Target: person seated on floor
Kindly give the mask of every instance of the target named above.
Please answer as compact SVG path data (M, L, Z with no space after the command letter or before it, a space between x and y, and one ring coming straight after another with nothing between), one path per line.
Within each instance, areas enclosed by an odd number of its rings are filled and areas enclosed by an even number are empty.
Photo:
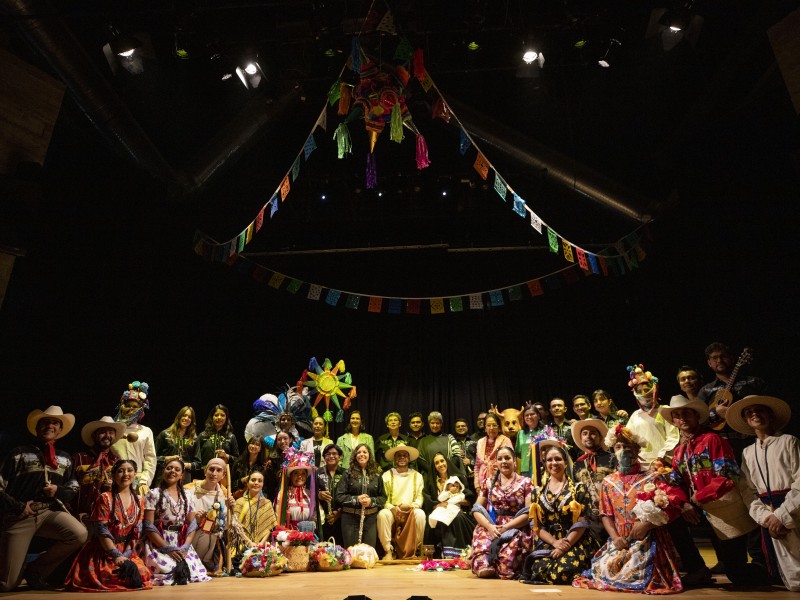
M66 591L79 592L112 592L152 588L151 573L136 552L136 548L145 508L145 498L137 495L134 488L137 466L133 460L117 460L111 468L112 485L110 490L101 493L94 505L90 519L93 535L77 555L66 578L65 585Z
M185 463L181 456L167 458L157 486L149 491L146 500L142 531L144 538L142 556L151 573L154 585L170 586L176 584L210 581L207 571L192 544L197 527L195 516L194 496L186 493L183 486Z
M591 557L600 545L588 530L591 511L591 498L584 484L572 481L570 456L561 441L555 440L545 440L539 443L544 456L545 478L542 487L534 490L530 508L531 529L536 538L533 550L525 559L520 582L532 584L570 584L589 564Z
M232 541L233 566L238 576L242 555L247 548L269 542L269 534L278 525L273 505L263 494L264 474L256 469L250 474L246 489L241 497L237 499L232 510L233 517L241 527L233 526L233 532L236 539ZM233 520L230 525L235 525Z
M639 456L640 449L648 444L646 440L620 423L607 431L605 444L614 451L617 461L617 472L606 477L601 483L600 512L609 539L592 559L590 568L572 582L572 586L598 590L657 594L680 593L683 589L678 567L680 560L665 524L678 517L685 495L678 489L669 485L664 476L657 471L643 468Z
M210 458L205 469L205 476L203 480L196 480L185 487L188 496L192 497L198 523L198 527L193 540L193 546L210 575L215 576L222 575L223 563L223 534L229 510L235 504L235 499L221 483L224 477L226 466L225 461L220 457Z
M776 397L750 395L734 403L727 412L727 422L731 429L743 435L756 435L755 443L743 450L741 470L744 477L743 497L751 515L761 527L762 541L766 549L767 565L772 576L779 575L786 588L791 591L800 591L800 537L798 526L800 522L800 440L793 435L785 434L781 431L790 421L791 409L788 403Z
M510 444L501 446L496 451L497 469L490 478L484 479L472 513L477 523L472 539L470 560L472 572L480 578L498 577L502 579L513 579L519 572L522 562L532 548L532 535L529 525L529 510L533 488L531 480L516 473L516 458L514 450ZM493 415L489 414L486 419L487 435Z
M423 539L425 528L425 514L421 509L423 501L423 478L421 474L407 465L419 457L418 449L404 445L399 445L389 449L386 453L386 458L394 463L394 467L382 474L386 499L384 507L378 512L377 519L378 538L384 550L384 558L391 561L395 558L405 559L414 557ZM395 527L401 528L399 533L395 533Z

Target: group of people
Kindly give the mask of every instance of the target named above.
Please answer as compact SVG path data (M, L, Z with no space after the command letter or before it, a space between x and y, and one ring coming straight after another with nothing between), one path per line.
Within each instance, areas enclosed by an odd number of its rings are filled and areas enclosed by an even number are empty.
M706 526L719 561L717 567L734 585L751 586L773 581L800 592L800 540L795 526L800 516L800 448L796 437L781 432L792 416L788 403L763 394L763 382L753 377L737 379L732 354L723 344L713 344L705 351L716 380L704 386L697 369L681 366L676 377L682 393L661 406L658 379L641 365L630 365L628 382L638 409L631 414L619 409L603 389L571 399L576 419L568 419L565 400L553 397L548 407L531 401L519 411L489 410L477 416L477 431L470 436L470 420L456 418L452 434L443 432L444 417L436 411L408 415L408 433L401 433L402 416L394 411L385 416L386 433L376 438L365 432L360 412L350 411L347 431L335 440L327 438L328 424L296 398L277 407L300 406L309 416L307 423L290 410L272 410L264 396L253 407L260 411L246 430L246 448L240 454L227 407L217 404L199 433L193 408L183 406L169 427L156 436L140 422L149 404L147 383L133 382L119 400L116 418L105 417L82 426L81 437L87 448L71 456L54 445L74 427L76 419L56 406L31 412L26 425L37 441L14 449L0 467L0 591L13 590L24 578L30 588L45 589L60 563L71 560L65 586L72 591L118 591L209 580L215 574L234 574L246 548L265 542L279 528L305 530L346 547L366 542L388 560L419 557L423 551L443 558L468 557L474 575L604 590L674 593L713 581L688 528ZM55 541L37 556L29 553L34 536Z

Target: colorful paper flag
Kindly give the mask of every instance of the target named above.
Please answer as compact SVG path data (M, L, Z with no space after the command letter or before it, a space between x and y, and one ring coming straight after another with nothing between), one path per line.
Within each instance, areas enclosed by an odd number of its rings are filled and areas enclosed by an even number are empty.
M476 159L473 166L474 168L479 174L483 180L487 180L489 169L489 164L487 160L480 151L478 153Z
M563 253L566 260L570 262L574 262L573 250L571 244L566 240L562 238Z
M262 207L255 219L255 233L259 232L263 224L265 208L266 207Z
M459 149L462 156L466 153L471 144L471 142L464 129L460 129L460 136Z
M417 299L408 299L406 302L406 312L409 314L420 314L420 301Z
M336 306L341 296L341 291L332 289L329 289L325 302L331 306Z
M239 234L239 235L237 239L237 252L241 252L244 249L246 236L246 230Z
M355 310L358 309L360 302L360 296L351 294L347 297L345 306L346 308Z
M592 272L596 274L600 274L600 272L597 255L590 253L589 252L588 256L591 267Z
M444 304L442 298L431 298L430 301L431 314L444 314Z
M542 233L542 222L540 218L536 214L531 211L530 214L530 223L533 228L540 234Z
M286 276L278 272L274 272L270 278L268 285L278 290L286 278Z
M559 248L558 241L558 237L556 233L552 229L548 227L547 229L548 233L548 239L550 251L553 253L558 253Z
M403 36L397 46L393 58L397 61L403 63L407 62L412 56L414 50L413 46L407 37Z
M306 298L314 300L319 300L321 295L322 290L322 286L315 284L310 284L309 292Z
M494 189L505 202L507 194L508 191L507 186L497 171L495 171ZM516 197L516 193L514 196Z
M589 268L586 254L582 248L576 247L576 251L577 255L578 263L581 269L588 270Z
M540 296L544 294L544 290L540 280L538 279L527 282L528 288L532 296Z
M250 224L249 224L246 230L245 243L249 244L252 239L253 232L254 230L255 224L254 222Z
M323 107L323 109L317 121L317 125L325 131L327 131L327 107ZM339 83L337 80L336 84L339 89ZM337 100L338 102L338 97Z
M402 304L402 300L394 298L393 299L389 299L387 312L390 314L401 314Z
M514 194L514 202L513 209L519 216L524 218L526 214L526 204L524 200L515 193Z
M426 71L420 81L420 84L426 93L430 90L433 85L432 79L426 69Z
M275 213L277 213L279 209L278 206L278 202L277 197L273 197L270 202L271 204L270 214L270 218L273 218Z
M308 137L305 143L303 148L305 161L306 161L317 147L313 133Z
M455 296L449 298L450 312L463 312L463 301L461 296Z
M497 307L502 306L505 304L502 292L501 290L493 290L489 292L490 303L492 307Z
M469 299L470 309L475 310L480 310L484 307L482 298L482 294L470 294Z
M298 156L295 160L292 166L291 173L292 177L292 181L296 181L297 177L299 176L300 168L300 157Z
M287 286L286 291L293 294L297 292L301 287L303 282L300 280L292 278Z
M368 309L369 312L377 313L381 313L382 302L382 298L378 297L370 297Z
M285 201L289 193L291 188L288 174L287 174L282 182L280 187L281 197L282 201Z

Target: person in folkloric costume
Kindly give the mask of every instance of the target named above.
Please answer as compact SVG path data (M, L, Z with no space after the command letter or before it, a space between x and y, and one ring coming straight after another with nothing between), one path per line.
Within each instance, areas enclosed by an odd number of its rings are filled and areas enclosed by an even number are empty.
M71 511L83 521L87 521L92 514L94 502L102 493L110 491L112 483L111 468L119 459L113 451L112 446L118 438L124 434L126 428L124 423L118 423L108 416L104 416L99 420L88 423L82 428L81 437L87 449L74 453L72 459L79 488L78 495L71 504Z
M132 460L117 460L111 469L113 481L110 491L102 492L91 513L92 537L75 558L65 582L66 590L73 592L113 592L152 588L151 573L138 555L136 550L145 508L145 498L136 495L133 485L135 481L136 465Z
M779 575L785 586L791 591L800 591L800 535L798 527L800 523L800 441L797 437L780 432L791 419L791 407L784 401L775 397L752 395L735 402L728 410L727 423L733 430L745 435L756 435L756 442L743 450L741 470L744 477L743 498L748 505L750 514L761 527L762 543L766 549L767 567L772 575Z
M573 477L575 481L583 483L588 491L591 498L591 512L589 518L589 528L599 545L604 544L608 537L599 512L601 483L605 477L613 473L616 469L616 458L605 445L605 439L608 429L604 422L599 419L588 419L575 422L572 426L572 436L577 447L584 452L575 462L573 466Z
M155 450L154 435L151 429L139 423L145 415L144 411L150 409L149 386L144 382L134 381L128 385L128 389L121 396L118 405L118 411L114 421L126 424L125 435L116 440L112 448L115 454L121 458L134 460L140 468L137 474L137 494L145 497L154 478L157 462L157 455Z
M0 468L0 512L2 519L0 530L0 592L11 591L18 586L24 576L30 589L48 589L46 578L65 559L87 540L87 529L66 510L65 504L73 500L78 490L71 459L66 452L55 449L54 443L72 429L76 418L71 414L65 414L59 406L50 406L44 411L34 410L27 417L28 431L37 438L33 443L14 448L4 459ZM34 536L55 540L49 548L26 566L24 561L30 544Z

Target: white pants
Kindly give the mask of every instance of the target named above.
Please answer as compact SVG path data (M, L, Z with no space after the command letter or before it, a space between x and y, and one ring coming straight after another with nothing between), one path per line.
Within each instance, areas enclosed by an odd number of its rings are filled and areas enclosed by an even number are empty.
M377 513L377 528L379 541L387 552L391 549L391 541L392 527L394 523L394 516L391 510L384 508ZM408 518L414 518L416 526L416 545L418 546L422 543L424 534L426 517L424 511L418 508L413 510L412 514Z

